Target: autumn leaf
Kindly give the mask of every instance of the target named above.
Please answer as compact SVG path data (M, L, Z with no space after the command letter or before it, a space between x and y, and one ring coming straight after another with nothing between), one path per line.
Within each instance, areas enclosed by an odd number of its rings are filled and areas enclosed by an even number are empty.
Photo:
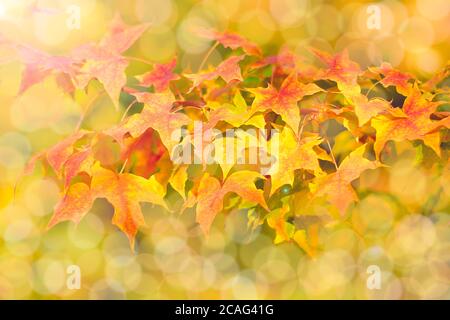
M61 222L66 221L71 221L78 224L91 208L95 199L95 197L92 191L89 186L83 183L78 183L71 185L67 192L60 201L56 204L53 215L47 227L49 229Z
M288 205L285 205L280 208L268 214L267 218L267 222L269 226L275 230L276 236L274 240L274 244L278 244L284 242L290 241L293 236L295 231L295 227L293 224L286 221L286 215L290 209Z
M383 77L379 82L385 87L391 86L395 86L398 92L406 96L408 94L410 85L409 85L408 81L414 77L407 73L399 72L401 71L394 69L389 63L383 62L380 67L376 68L370 68L370 70L377 73L382 75Z
M222 185L219 180L205 173L200 181L198 190L196 216L196 220L205 234L208 234L211 225L215 217L223 209L223 202L225 195L231 192L238 194L241 198L251 202L257 203L267 210L269 210L264 199L263 192L262 190L258 190L254 184L256 179L263 178L259 173L250 171L239 171L230 175Z
M95 159L93 155L92 149L93 148L89 147L85 149L72 154L64 163L64 180L65 180L64 184L65 188L68 188L73 178L77 176L81 172L85 172L90 175L91 173L91 168L94 163Z
M330 203L338 209L341 216L345 215L347 209L351 203L359 199L350 183L358 178L365 171L369 169L375 169L381 166L380 162L367 160L363 155L365 151L366 145L362 145L344 159L336 171L336 172L323 176L316 177L310 187L313 192L313 197L326 197Z
M440 156L440 137L438 132L428 133L433 123L430 117L440 103L431 101L423 95L417 85L411 87L408 95L403 104L403 111L406 117L398 118L394 118L383 115L378 116L372 120L372 125L376 132L376 140L374 146L375 153L378 158L387 141L391 140L395 141L414 140L419 139L434 150Z
M234 80L237 81L243 81L240 68L238 63L245 57L241 56L231 56L222 62L212 71L203 73L195 74L184 74L184 76L193 82L190 92L204 82L216 79L220 77L227 83L228 83Z
M450 128L450 116L448 116L438 121L435 121L433 122L427 127L426 134L430 134L438 131L439 129L444 128Z
M176 191L180 194L185 201L186 201L185 187L188 179L188 175L187 171L188 167L187 165L181 165L174 169L168 182L169 182L174 189Z
M426 91L431 91L436 90L438 91L437 87L438 85L439 84L450 76L450 59L442 70L438 72L430 79L423 84L421 88ZM448 85L447 87L447 94L448 92Z
M255 98L252 105L252 113L269 110L271 110L280 115L285 122L296 132L297 132L300 119L300 113L297 102L303 99L303 96L312 95L323 90L316 85L311 83L307 84L303 84L297 81L297 76L295 72L292 72L283 82L279 90L270 85L266 88L262 88L246 89L255 95Z
M365 124L375 116L381 113L385 112L389 112L392 108L391 104L387 101L383 99L379 98L375 98L370 100L364 95L361 94L353 97L354 110L356 115L358 119L359 125L361 126Z
M131 27L125 25L119 15L116 16L110 27L108 34L97 44L91 43L86 44L74 49L71 55L74 59L83 63L76 78L78 87L83 88L94 78L98 79L104 86L106 91L111 98L117 110L119 106L119 98L122 87L126 84L126 78L125 71L128 65L128 60L120 54L129 49L148 27L148 24L143 24Z
M165 188L159 184L153 176L149 179L126 173L117 173L101 167L97 162L92 168L92 178L90 187L83 183L77 183L70 186L67 192L62 199L55 207L54 215L49 223L48 228L52 227L60 222L68 220L79 223L90 209L95 199L100 198L105 198L113 205L114 209L113 224L117 225L129 238L131 248L134 249L134 239L139 227L145 225L144 219L139 202L149 202L167 208L163 198L165 194Z
M329 53L312 48L311 50L315 55L327 68L323 69L317 74L317 79L328 79L336 82L339 89L348 99L360 93L360 88L357 82L357 78L361 72L359 65L349 59L348 51L345 50L333 56Z
M25 45L17 45L15 46L22 61L25 65L19 90L19 94L22 94L32 86L41 82L49 76L54 74L57 84L66 92L71 93L75 88L72 80L76 77L77 71L74 60L69 57L59 56L53 56L46 53Z
M292 237L295 242L312 258L316 258L318 251L318 236L319 228L318 224L312 224L307 230L301 229L303 230L296 230Z
M262 115L254 115L248 107L239 90L238 90L233 98L233 104L225 103L224 104L220 103L211 103L208 105L211 109L207 114L207 121L204 125L205 130L214 128L221 120L230 124L234 127L239 127L245 124L250 125L263 129L265 124L265 122Z
M24 64L19 93L50 77L79 104L80 95L92 79L98 80L117 108L122 90L133 100L118 125L95 132L78 130L53 146L34 155L25 167L24 173L31 173L37 161L42 160L56 173L53 177L61 187L61 195L48 226L67 220L77 223L88 213L97 198L105 198L114 208L113 223L128 236L132 249L139 228L146 225L140 203L147 202L167 208L164 198L180 200L176 192L184 199L181 211L196 206L196 222L207 235L218 213L235 209L247 209L251 226L265 223L276 232L274 243L294 242L312 258L319 254L319 232L330 223L354 223L348 220L341 221L353 201L358 201L357 190L352 184L367 170L384 166L378 161L387 141L421 140L438 154L440 158L422 152L420 158L430 164L430 171L448 166L448 152L443 152L448 141L449 115L446 104L449 90L444 79L448 76L448 65L429 80L418 81L414 75L394 68L388 63L362 71L345 50L334 55L315 49L310 49L322 64L320 69L286 46L271 56L264 56L258 46L235 33L198 29L196 35L216 42L206 54L197 73L181 69L183 78L174 72L177 65L177 56L164 63L154 63L151 70L138 76L126 74L130 60L144 61L138 57L123 56L148 28L148 24L128 26L117 15L107 33L99 42L82 44L66 55L54 55L0 36L0 50L12 51ZM175 151L191 146L195 159L202 155L201 165L186 163L179 164L174 160ZM202 68L218 45L231 49L220 52L228 57L215 67ZM411 145L401 143L391 155L404 157ZM367 145L374 143L376 161L364 157ZM328 152L321 148L325 136L334 140L334 148ZM278 192L283 185L292 185L291 192ZM385 180L374 186L385 192ZM389 98L392 85L400 93ZM361 190L372 184L361 179ZM390 179L388 170L382 170L383 179ZM325 201L337 210L322 208ZM0 61L12 61L8 52ZM397 107L398 101L406 96L402 108ZM196 146L197 134L201 135L201 146ZM138 90L126 86L127 81L134 86ZM183 65L190 62L183 55ZM364 96L361 88L369 89ZM270 198L270 210L265 200ZM372 92L378 82L382 85Z
M156 92L161 92L165 91L169 88L170 82L180 79L179 75L178 75L173 72L175 68L177 63L177 59L175 58L170 61L170 62L162 64L154 64L153 70L136 78L140 81L139 85L145 87L154 86Z
M165 148L154 129L149 128L142 134L136 138L130 137L124 139L124 147L122 148L120 157L124 164L124 170L131 172L131 171L135 174L147 178L157 171L159 161L163 156L165 152Z
M225 47L234 50L238 48L242 48L244 52L250 55L260 56L262 54L260 49L257 45L253 43L241 36L235 33L229 32L218 32L214 30L210 29L204 29L198 28L194 31L197 35L208 39L217 41Z
M141 113L133 115L127 118L120 125L106 131L107 134L112 136L122 145L125 134L129 134L135 138L143 134L147 129L151 128L155 130L159 133L162 142L171 154L178 143L173 136L174 132L178 132L183 126L188 124L190 120L185 114L178 112L170 112L175 100L173 94L169 91L162 93L140 93L136 92L131 94L136 96L137 100L145 104Z
M251 67L253 69L262 68L268 66L275 66L274 74L283 74L281 73L289 74L296 68L299 61L299 57L290 50L285 47L276 55L268 56L261 59L252 64Z
M278 139L279 148L276 157L277 163L268 171L271 176L271 195L280 187L285 184L292 184L294 180L295 170L300 169L310 170L314 172L320 172L319 157L315 149L323 141L318 135L313 135L299 139L290 128L284 127L280 133L276 133L280 136L272 137L272 141L276 141Z
M145 221L139 203L142 202L149 202L167 208L164 201L165 189L156 180L154 176L148 179L135 175L127 173L116 173L97 165L92 168L91 193L97 198L105 198L114 206L114 214L112 222L128 236L131 248L134 248L134 241L138 228L145 225Z
M273 73L273 77L280 77L284 75L288 75L293 72L297 70L299 77L310 80L314 79L317 73L317 69L312 65L307 63L299 56L286 47L283 47L277 55L269 56L263 58L250 65L250 70L261 68L268 66L272 66L274 68Z
M91 133L90 131L80 130L61 141L47 150L38 153L30 159L26 166L24 170L25 175L31 174L35 167L36 162L40 160L46 160L52 168L57 175L61 176L63 167L73 154L74 150L74 144L79 140Z

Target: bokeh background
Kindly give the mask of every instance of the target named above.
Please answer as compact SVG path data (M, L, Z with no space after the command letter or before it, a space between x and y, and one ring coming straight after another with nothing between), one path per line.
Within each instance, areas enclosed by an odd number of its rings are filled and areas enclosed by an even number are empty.
M51 78L31 88L23 96L17 97L23 66L19 61L9 61L7 52L0 53L0 299L73 299L77 298L96 299L258 298L291 299L318 298L367 299L450 298L450 185L450 173L438 174L432 168L416 167L417 155L406 142L388 178L369 172L361 177L360 187L375 187L382 180L389 192L374 192L366 196L353 208L351 223L332 224L320 231L321 254L313 260L293 243L273 245L274 232L262 226L250 231L247 215L237 211L218 217L207 240L195 228L193 214L169 214L150 206L143 206L148 227L139 233L136 254L131 253L127 238L111 224L111 206L100 200L77 228L72 224L64 222L46 233L45 228L59 195L59 186L41 170L19 181L15 199L14 188L28 159L36 152L52 145L74 130L83 111L83 105L61 91ZM259 44L266 54L274 54L284 46L306 56L308 44L333 53L348 48L351 58L365 67L385 61L422 79L427 79L446 65L449 58L450 2L445 0L387 1L229 0L192 1L158 0L63 0L33 1L0 0L0 32L8 36L54 54L64 54L82 43L101 39L115 13L119 12L127 23L151 22L152 26L126 55L162 63L177 54L181 70L196 70L212 43L192 34L193 27L203 26L235 31ZM83 127L100 130L118 122L122 114L116 111L107 97L96 101ZM367 267L374 264L382 269L382 286L379 291L366 288ZM73 264L80 266L82 275L81 290L71 290L66 287L67 267ZM367 7L375 3L381 10L381 29L372 31L367 28ZM80 30L67 28L67 8L72 5L80 6ZM126 72L130 76L148 71L149 66L135 59ZM208 63L216 64L223 59L218 51L213 51Z

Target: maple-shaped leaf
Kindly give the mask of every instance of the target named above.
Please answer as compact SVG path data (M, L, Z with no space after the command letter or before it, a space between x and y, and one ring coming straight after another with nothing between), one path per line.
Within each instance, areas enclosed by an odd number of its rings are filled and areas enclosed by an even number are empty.
M134 249L134 242L135 236L139 227L145 225L144 218L140 206L140 202L147 202L167 207L164 201L165 188L159 184L153 176L149 179L126 173L116 173L102 167L97 162L92 168L92 178L90 187L83 183L77 183L70 186L67 192L61 200L55 207L54 215L49 223L48 228L52 227L58 223L63 221L70 220L77 223L83 218L90 209L95 199L100 198L105 198L113 205L114 209L113 224L117 225L129 238L131 248Z
M300 77L311 80L315 77L317 73L317 69L312 65L306 62L299 56L284 45L277 55L269 56L265 57L260 60L255 62L250 65L250 70L254 69L261 68L268 66L273 66L274 70L272 71L274 77L280 77L283 75L287 75L293 72L293 71L297 71Z
M360 93L360 88L357 82L358 75L362 72L359 65L349 59L348 51L346 50L336 54L334 56L326 52L315 49L310 49L320 61L326 65L326 68L321 70L317 75L317 79L328 79L336 82L339 89L346 97L351 97Z
M220 77L227 83L228 83L234 80L239 81L243 81L240 68L239 63L245 56L231 56L222 62L212 71L203 73L195 74L185 74L184 76L193 82L190 92L201 84L206 81L214 80Z
M248 107L239 90L238 90L233 99L233 104L225 103L209 103L208 105L211 110L206 114L207 120L203 127L206 130L214 128L221 120L230 124L234 127L239 127L243 125L243 124L252 125L263 130L265 123L262 115L258 116L252 114Z
M442 70L438 72L430 79L423 84L421 88L425 91L431 91L436 90L437 85L450 76L450 59ZM447 88L447 95L448 93L448 86Z
M275 73L280 73L284 72L287 74L289 74L296 68L299 61L299 57L294 53L290 50L285 47L283 47L277 55L268 56L261 59L252 64L251 67L253 69L265 67L271 65L275 66Z
M25 65L18 94L22 94L32 86L43 81L50 75L54 75L58 86L66 92L71 93L75 88L73 81L77 73L76 61L69 57L51 55L39 50L26 45L18 44L13 44L13 46L17 52L21 60Z
M134 248L134 239L139 227L145 225L144 217L140 207L140 202L149 202L167 208L164 200L165 192L165 188L157 182L154 176L148 179L135 175L127 173L117 173L96 165L92 170L91 191L96 198L105 198L114 206L114 214L112 222L122 230L127 236L130 242L131 248Z
M64 166L64 186L66 189L69 187L71 180L75 177L81 172L85 172L91 175L91 168L95 160L92 152L92 148L90 147L85 149L74 153L65 161Z
M304 137L300 140L290 128L284 127L280 133L276 133L279 137L273 136L271 141L277 141L279 148L277 154L275 155L276 161L273 167L268 172L271 176L271 195L280 187L285 184L292 184L294 180L294 170L301 169L310 170L316 172L321 171L319 163L319 156L316 151L316 149L321 149L317 146L323 141L318 135L312 135L308 137ZM268 149L276 149L271 147Z
M88 59L80 70L82 72L77 76L78 86L84 89L93 78L98 79L103 85L106 91L110 97L116 109L119 109L119 100L121 91L127 80L125 73L128 63L126 59L119 56L106 56L96 58L92 57Z
M163 156L165 152L165 148L154 129L149 128L141 135L136 138L131 137L124 139L124 145L120 156L122 161L126 162L124 169L140 176L147 178L157 170L158 162Z
M55 171L55 172L59 172L64 164L72 154L74 149L73 144L90 132L85 130L80 130L70 136L49 149L47 152L47 159L49 163Z
M365 151L366 145L362 145L346 157L335 172L324 176L316 177L310 187L312 189L314 197L326 197L330 203L338 209L341 216L345 215L347 209L351 203L358 200L358 198L351 184L351 182L359 178L363 172L369 169L376 169L382 165L377 161L371 161L363 156Z
M124 52L130 48L141 36L148 28L150 25L149 23L145 23L133 26L129 26L122 21L121 15L117 13L114 18L109 28L108 32L99 43L99 47L107 50L112 53L119 54Z
M385 87L391 86L395 86L398 92L403 95L407 95L409 90L410 85L408 83L409 80L414 78L411 74L402 72L393 68L389 63L383 62L380 67L376 68L370 68L371 71L381 74L383 77L379 82Z
M221 184L219 180L205 173L199 182L197 198L196 220L205 234L208 234L210 227L216 216L223 208L223 202L225 195L231 192L238 194L241 198L253 203L256 203L260 205L268 211L269 211L263 196L263 191L256 188L255 184L255 180L259 178L263 179L263 176L256 172L244 170L233 173Z
M35 167L36 162L43 159L47 160L49 164L58 176L61 176L63 167L72 155L74 151L74 145L77 141L81 139L90 133L90 131L80 130L71 135L48 149L40 152L33 156L29 161L26 166L24 170L25 175L31 174Z
M429 146L440 156L440 137L439 132L429 133L430 129L434 123L430 118L431 115L442 102L432 102L423 95L417 85L409 88L409 93L403 104L403 113L407 116L400 118L394 118L384 115L380 115L372 119L371 125L376 131L376 140L374 146L376 156L379 157L380 153L387 141L391 140L395 141L414 140L419 139Z
M439 129L444 128L450 128L450 116L448 116L438 121L435 121L430 124L427 129L426 133L433 133L438 131Z
M290 241L294 234L295 230L295 226L291 223L286 220L286 215L290 209L288 205L283 205L281 208L277 209L267 215L267 222L269 226L275 230L276 236L274 240L274 244L278 244L284 242Z
M148 24L143 24L131 27L125 25L119 15L117 15L111 25L108 33L98 44L90 43L81 46L77 48L72 52L71 57L78 61L82 61L83 65L80 69L80 74L77 75L77 85L82 88L86 86L90 80L96 78L104 85L105 90L111 98L116 108L119 108L119 98L121 90L126 83L126 78L125 71L128 65L128 60L120 54L130 48L133 44L149 26Z
M300 111L296 103L308 95L312 95L318 92L322 91L322 89L313 83L305 84L298 82L297 75L294 71L283 82L279 90L275 89L271 84L266 88L258 88L246 89L255 95L255 98L252 105L252 113L263 111L270 110L280 115L285 122L296 132L297 131L300 119Z
M186 196L185 191L186 182L188 179L188 172L187 174L188 165L179 165L178 167L174 169L170 177L168 182L170 183L174 190L178 192L183 198L185 200L186 200Z
M311 258L316 258L318 249L319 229L319 224L313 224L305 230L304 229L300 230L296 230L292 238Z
M84 183L76 183L71 185L66 194L62 198L56 205L54 209L54 213L47 227L49 229L61 222L66 221L72 221L77 224L81 221L84 216L88 213L92 206L95 199L95 196L88 185Z
M185 114L178 112L171 112L175 99L173 95L169 90L163 93L140 93L136 92L132 93L138 101L144 103L144 107L141 113L135 114L127 118L118 126L106 131L106 133L114 138L119 144L123 144L123 138L127 133L136 138L140 136L150 128L156 130L159 134L162 142L171 155L178 142L174 138L174 134L191 121Z
M352 98L354 107L354 111L358 119L359 125L360 127L366 123L375 116L379 114L387 111L388 112L393 109L390 103L386 100L379 98L375 98L370 100L364 95L360 94Z
M180 79L180 76L173 72L175 68L177 63L177 59L173 58L170 62L162 64L155 64L152 71L146 73L141 76L137 77L140 82L139 85L146 87L154 86L156 92L161 92L166 91L169 87L170 82L176 80Z
M198 36L217 41L225 47L230 49L235 50L239 48L242 48L244 52L250 55L260 56L262 54L260 48L254 43L235 33L229 32L220 32L210 29L206 29L198 28L194 31Z

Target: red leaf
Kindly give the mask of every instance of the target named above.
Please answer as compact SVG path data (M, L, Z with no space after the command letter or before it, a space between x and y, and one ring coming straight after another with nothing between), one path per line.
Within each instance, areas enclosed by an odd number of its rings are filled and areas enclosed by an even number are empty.
M238 48L242 48L247 55L254 55L259 56L262 54L260 49L257 45L250 41L237 34L229 32L218 32L214 30L210 29L203 29L199 28L196 30L196 34L202 37L213 40L217 41L225 47L232 48L230 49L234 50Z
M139 85L146 87L154 86L156 92L161 92L167 90L169 87L170 82L176 80L180 79L179 75L172 73L175 68L177 63L176 57L169 62L165 64L155 64L153 70L137 78L140 80Z

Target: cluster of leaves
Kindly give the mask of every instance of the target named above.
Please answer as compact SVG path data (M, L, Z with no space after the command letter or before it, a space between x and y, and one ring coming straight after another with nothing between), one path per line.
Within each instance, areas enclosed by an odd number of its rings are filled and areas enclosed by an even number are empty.
M35 155L25 169L25 174L32 172L38 159L51 169L61 183L62 195L48 227L68 219L77 223L89 212L96 198L106 198L114 208L113 223L128 236L132 249L138 228L146 224L139 203L149 202L173 212L195 207L196 220L206 235L218 213L239 208L248 211L249 228L265 223L276 231L275 243L293 240L311 256L317 252L317 229L325 223L346 219L350 205L359 199L353 184L365 170L375 169L382 170L389 164L384 160L395 151L388 141L411 141L430 148L434 158L448 166L448 155L443 151L441 139L449 128L450 118L444 108L449 90L441 85L449 75L448 67L425 83L386 64L363 70L344 52L333 55L311 48L311 53L321 65L317 67L286 48L276 55L265 57L258 46L235 33L197 30L197 35L211 40L226 58L216 67L203 68L203 62L197 72L176 72L177 58L163 64L154 64L149 72L137 77L127 77L125 72L131 58L122 55L148 29L148 25L126 26L118 16L112 24L109 33L98 43L91 43L78 47L66 56L54 56L0 37L0 45L12 47L25 64L20 93L47 77L54 77L63 90L73 95L95 80L100 82L116 108L120 109L119 96L125 97L132 101L125 114L135 105L141 108L112 128L99 131L84 130L79 126L74 133L54 146ZM260 165L188 164L173 164L170 153L179 144L170 137L175 130L183 127L192 134L194 121L203 121L203 130L214 128L223 132L230 128L278 129L281 148L276 158L278 170L266 175L261 174ZM346 132L351 148L335 157L331 146L336 143L336 132ZM316 215L313 206L318 203L327 207L329 216ZM182 201L168 201L169 192L175 194ZM330 127L338 128L332 135ZM306 215L311 219L297 219Z

